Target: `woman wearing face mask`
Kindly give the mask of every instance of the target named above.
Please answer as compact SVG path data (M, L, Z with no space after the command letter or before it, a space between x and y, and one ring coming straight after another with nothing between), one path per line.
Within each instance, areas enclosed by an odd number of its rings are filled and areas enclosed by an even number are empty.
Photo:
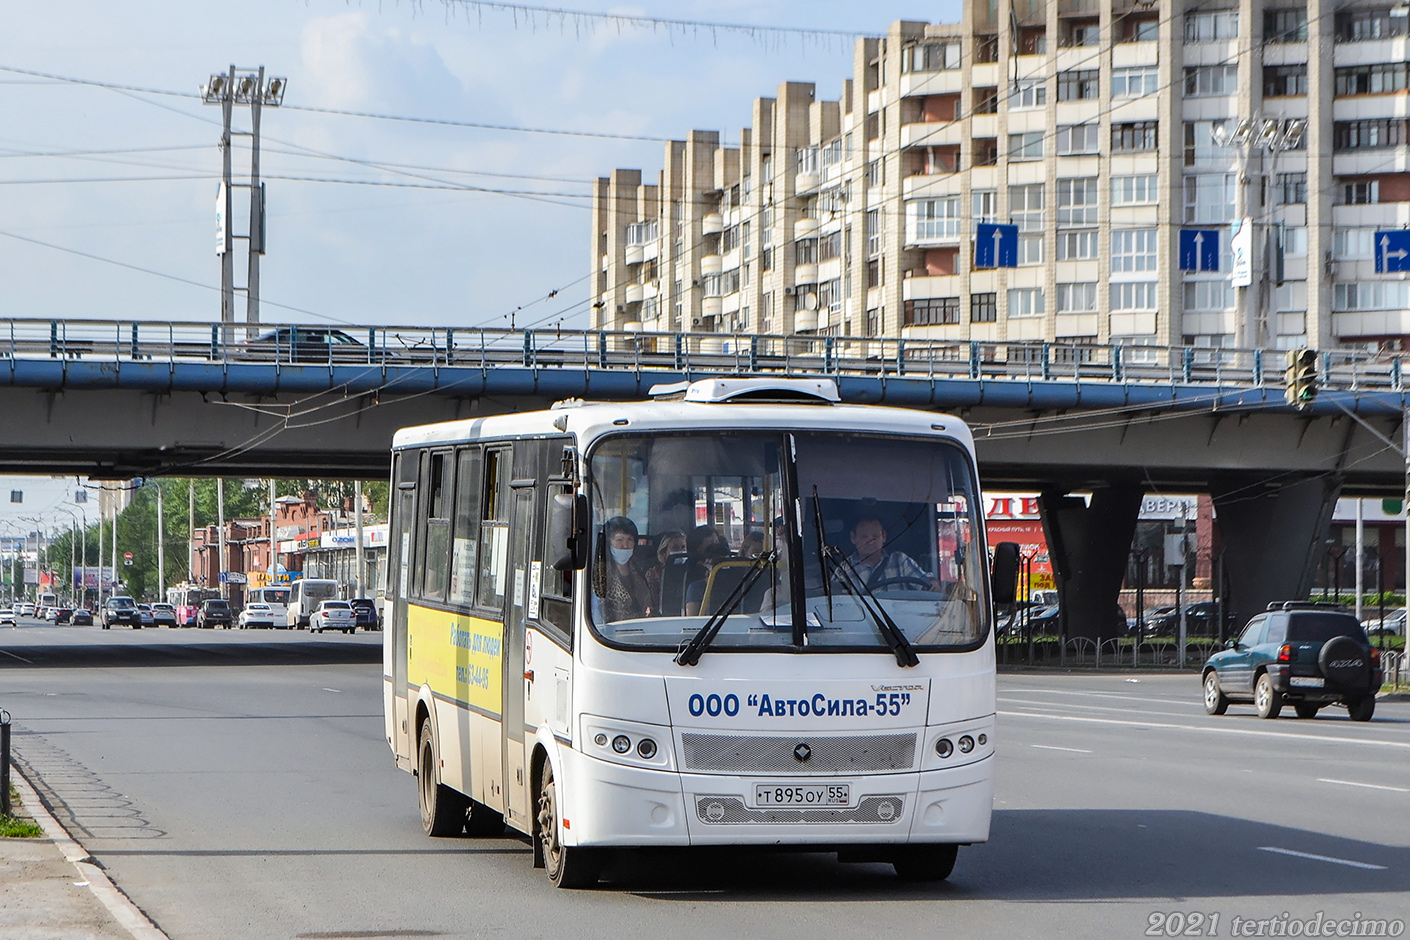
M608 622L646 617L651 615L650 592L645 573L634 558L639 533L633 521L622 516L610 518L604 525L604 539L606 550L600 553L594 571L594 593L600 604L599 610L603 621Z

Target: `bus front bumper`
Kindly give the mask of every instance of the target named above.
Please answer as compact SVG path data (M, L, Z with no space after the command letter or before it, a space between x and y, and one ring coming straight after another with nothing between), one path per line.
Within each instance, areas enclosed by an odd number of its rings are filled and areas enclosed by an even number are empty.
M565 844L587 846L787 845L806 846L925 843L978 843L987 841L994 796L993 757L955 768L904 773L786 780L771 777L689 774L634 768L592 758L566 748L559 752L570 787L564 794ZM823 809L757 807L755 790L759 784L807 785L848 783L851 797L847 806Z

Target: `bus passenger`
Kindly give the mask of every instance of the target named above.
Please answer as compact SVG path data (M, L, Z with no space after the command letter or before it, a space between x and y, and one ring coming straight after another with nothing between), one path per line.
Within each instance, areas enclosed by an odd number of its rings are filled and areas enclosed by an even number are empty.
M679 554L686 551L686 538L685 533L679 530L671 530L664 533L659 537L657 545L657 563L645 572L649 590L649 598L655 599L660 597L662 576L667 562L671 555Z
M715 564L729 557L731 553L728 544L720 533L712 525L701 525L692 530L687 536L686 550L691 562L690 570L686 577L685 612L687 616L698 616L710 573Z
M884 587L906 590L923 590L928 586L931 591L941 591L941 585L935 577L927 572L904 551L885 551L888 535L879 517L872 513L864 511L855 517L850 532L850 538L855 550L846 560L869 591Z
M635 559L638 531L634 522L622 515L608 519L604 526L605 550L599 550L593 573L593 589L595 608L605 622L642 618L651 615L651 600L645 572Z

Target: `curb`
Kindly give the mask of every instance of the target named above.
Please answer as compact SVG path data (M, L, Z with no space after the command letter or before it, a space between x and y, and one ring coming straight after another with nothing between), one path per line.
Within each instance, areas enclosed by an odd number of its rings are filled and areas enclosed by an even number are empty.
M19 792L26 810L41 827L48 838L76 868L95 896L114 917L119 924L138 940L170 940L106 874L96 861L67 831L52 815L22 772L12 763L11 782Z

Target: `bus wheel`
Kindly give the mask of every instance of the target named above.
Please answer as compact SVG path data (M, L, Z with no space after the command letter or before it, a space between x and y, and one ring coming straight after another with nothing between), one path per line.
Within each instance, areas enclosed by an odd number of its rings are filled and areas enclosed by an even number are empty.
M538 801L537 820L545 869L551 883L560 888L586 888L597 883L599 871L599 860L592 850L562 845L558 837L559 828L556 787L551 764L545 763Z
M418 780L419 803L424 832L430 837L446 837L459 835L463 830L466 819L467 798L463 794L437 782L438 763L430 717L422 722L419 741Z
M952 872L956 861L958 846L953 844L945 845L916 845L899 848L891 860L898 877L906 881L942 881L948 878Z

